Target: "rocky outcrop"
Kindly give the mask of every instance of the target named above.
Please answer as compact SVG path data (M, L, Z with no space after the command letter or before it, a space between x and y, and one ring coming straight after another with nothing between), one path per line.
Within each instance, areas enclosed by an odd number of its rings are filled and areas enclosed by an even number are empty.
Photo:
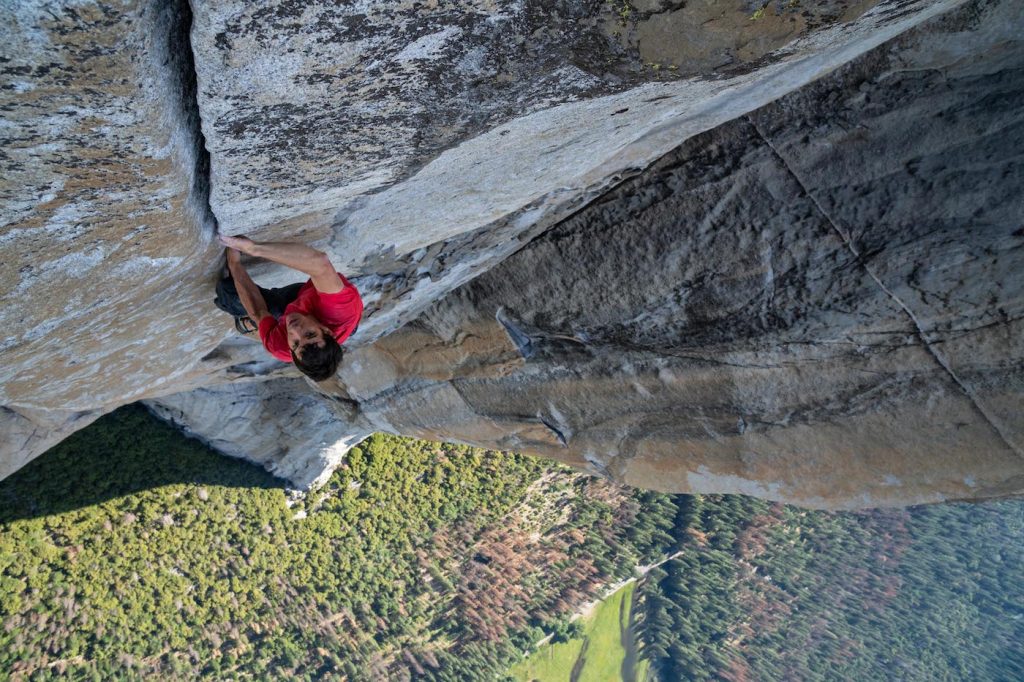
M72 411L17 409L6 407L0 407L0 432L4 436L0 442L0 478L5 478L19 469L40 453L45 451L76 431L86 426L102 415L104 411L98 410L78 412Z
M9 13L35 42L12 51L2 67L22 79L4 98L19 140L4 162L33 182L4 181L5 239L15 257L4 263L6 331L0 399L20 434L5 456L18 467L43 440L25 437L28 413L60 435L86 416L138 398L227 453L254 458L303 486L320 479L346 447L373 429L524 451L557 458L633 484L668 490L747 493L815 506L849 507L1014 495L1024 487L1022 392L1020 171L1022 81L1021 10L1013 3L891 3L766 9L638 4L627 18L611 3L483 5L452 11L430 5L351 8L199 2L190 28L188 7L48 12L33 5ZM302 237L325 247L366 293L367 312L338 380L317 399L279 363L269 361L211 311L209 289L217 268L212 215L224 230L267 238ZM88 92L69 112L78 128L40 145L38 128L64 106L38 65L53 58L64 92ZM76 265L71 298L53 297L53 250L66 249ZM193 98L182 58L169 59L188 34L198 77ZM264 267L261 282L280 285L288 273ZM155 253L178 260L119 268ZM80 333L61 346L51 336L70 325ZM70 170L74 158L119 159ZM710 28L693 41L694 16ZM109 166L132 169L117 184ZM85 101L97 117L82 124Z
M324 483L350 448L373 432L372 428L359 429L357 421L338 418L344 411L332 409L332 404L310 390L302 379L281 380L206 388L149 401L148 406L154 414L182 428L185 433L198 438L224 454L245 459L261 465L275 475L285 479L298 488L307 489Z

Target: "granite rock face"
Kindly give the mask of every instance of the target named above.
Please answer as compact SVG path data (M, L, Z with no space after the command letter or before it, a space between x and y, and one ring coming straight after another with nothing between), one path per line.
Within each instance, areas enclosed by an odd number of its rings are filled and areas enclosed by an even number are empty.
M223 231L278 238L299 236L325 247L341 270L366 277L367 305L359 342L373 341L417 317L432 301L489 269L543 231L692 136L769 102L957 3L898 2L867 13L819 10L811 15L812 31L798 11L769 15L794 27L782 37L755 21L745 3L725 4L734 23L753 36L760 28L772 34L763 49L724 59L721 44L698 48L683 34L661 47L676 50L690 77L649 62L621 34L663 21L662 13L647 13L623 24L612 2L473 2L460 4L371 2L339 7L332 3L254 5L241 2L197 3L193 36L203 130L211 155L211 204ZM723 62L716 69L700 60L708 50ZM285 274L277 270L265 274L276 285Z
M11 408L60 411L107 410L170 384L187 369L181 358L206 354L225 336L224 322L193 314L192 305L206 296L218 252L211 244L215 228L209 213L203 155L197 146L198 118L186 102L192 63L179 31L180 10L162 3L73 3L54 9L49 2L6 3L0 10L3 136L0 189L1 292L0 403Z
M330 403L311 391L303 379L281 379L276 381L252 382L200 389L146 402L149 409L158 416L182 428L185 433L198 438L224 454L249 460L264 467L273 474L287 480L296 487L306 489L320 485L341 462L345 452L371 433L373 429L357 430L353 422L340 419Z
M354 354L341 376L349 392L372 423L395 432L543 454L634 485L676 491L745 493L817 507L859 507L1018 495L1024 482L1021 321L1024 310L1024 245L1021 150L1024 146L1024 49L1012 30L1017 15L988 14L967 8L870 54L811 86L691 140L424 313L416 322Z
M45 451L76 431L88 425L103 414L102 410L82 411L18 409L0 406L0 432L2 436L0 443L0 478L5 478L26 464L37 455Z
M825 508L999 497L1024 490L1022 291L1021 167L1024 51L1017 3L891 2L787 4L674 3L536 3L262 3L25 3L4 12L2 227L5 337L0 348L1 477L102 412L136 399L228 454L254 459L300 486L316 485L352 444L376 429L552 456L624 482L667 490L746 493ZM232 329L209 302L221 261L212 237L218 229L262 239L301 238L324 248L364 293L368 309L338 380L313 389ZM260 283L278 286L295 275L261 265Z

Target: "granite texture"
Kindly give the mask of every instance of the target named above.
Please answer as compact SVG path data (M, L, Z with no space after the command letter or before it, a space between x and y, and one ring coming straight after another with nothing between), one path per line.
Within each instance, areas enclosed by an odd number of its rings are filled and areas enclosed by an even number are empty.
M619 35L665 20L660 13L638 13L624 21L610 2L488 2L444 3L364 2L341 6L325 2L255 6L247 2L196 3L193 35L203 133L211 155L211 205L224 232L269 238L302 238L328 250L339 269L361 277L368 299L359 342L374 341L412 320L436 299L494 266L522 245L691 136L753 110L805 84L957 2L891 2L863 15L834 11L782 12L797 27L779 38L770 19L753 20L747 3L722 3L719 9L743 35L772 34L761 52L710 67L678 70L656 67ZM720 46L697 47L685 33L661 46L682 56L695 51L720 53ZM276 285L289 275L272 267L263 274Z
M331 403L310 390L303 379L291 379L216 386L164 397L145 402L153 414L181 428L186 434L198 438L224 454L245 459L259 465L298 488L306 489L320 485L341 462L345 453L373 431L357 423L342 419Z
M375 429L551 456L631 484L678 491L741 492L819 507L854 507L1018 495L1024 486L1021 170L1024 53L1019 2L889 1L758 6L744 3L638 3L576 2L385 3L29 2L2 9L3 132L0 396L3 476L101 413L136 399L228 454L251 458L304 488L323 480L347 447ZM221 268L216 230L264 239L300 238L324 248L362 290L368 309L338 379L314 389L233 329L211 304L213 283ZM257 265L259 282L279 286L295 276L281 268Z
M215 227L208 205L206 165L198 144L199 122L194 107L194 77L188 45L178 27L183 11L173 3L71 3L6 2L0 10L0 105L3 143L0 147L0 292L0 404L19 409L107 410L168 386L227 336L224 321L197 314L197 303L205 300L219 251L212 244Z
M542 454L631 484L673 491L744 493L816 507L851 508L1018 495L1024 485L1022 307L1024 303L1024 205L1018 188L1024 185L1024 51L1018 35L1020 9L1006 5L964 8L776 102L694 138L536 240L501 265L437 303L414 323L354 355L341 377L370 420L391 431Z

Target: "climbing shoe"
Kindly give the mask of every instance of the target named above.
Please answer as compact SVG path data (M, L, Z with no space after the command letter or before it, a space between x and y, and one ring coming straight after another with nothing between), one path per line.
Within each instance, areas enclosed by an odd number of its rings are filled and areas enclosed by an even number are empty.
M236 316L234 319L236 330L241 334L246 335L251 334L258 330L258 326L250 316Z

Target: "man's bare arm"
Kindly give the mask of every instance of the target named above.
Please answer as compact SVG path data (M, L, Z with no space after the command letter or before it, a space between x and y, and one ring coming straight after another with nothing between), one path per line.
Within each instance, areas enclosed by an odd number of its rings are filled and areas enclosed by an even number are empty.
M250 317L258 324L265 317L271 316L266 303L258 287L251 278L241 263L239 251L232 248L226 248L225 250L228 267L234 281L241 303Z
M336 293L344 289L344 284L326 254L305 244L294 242L256 242L241 236L221 236L220 241L225 245L252 256L266 259L300 271L310 276L315 288L322 293Z

